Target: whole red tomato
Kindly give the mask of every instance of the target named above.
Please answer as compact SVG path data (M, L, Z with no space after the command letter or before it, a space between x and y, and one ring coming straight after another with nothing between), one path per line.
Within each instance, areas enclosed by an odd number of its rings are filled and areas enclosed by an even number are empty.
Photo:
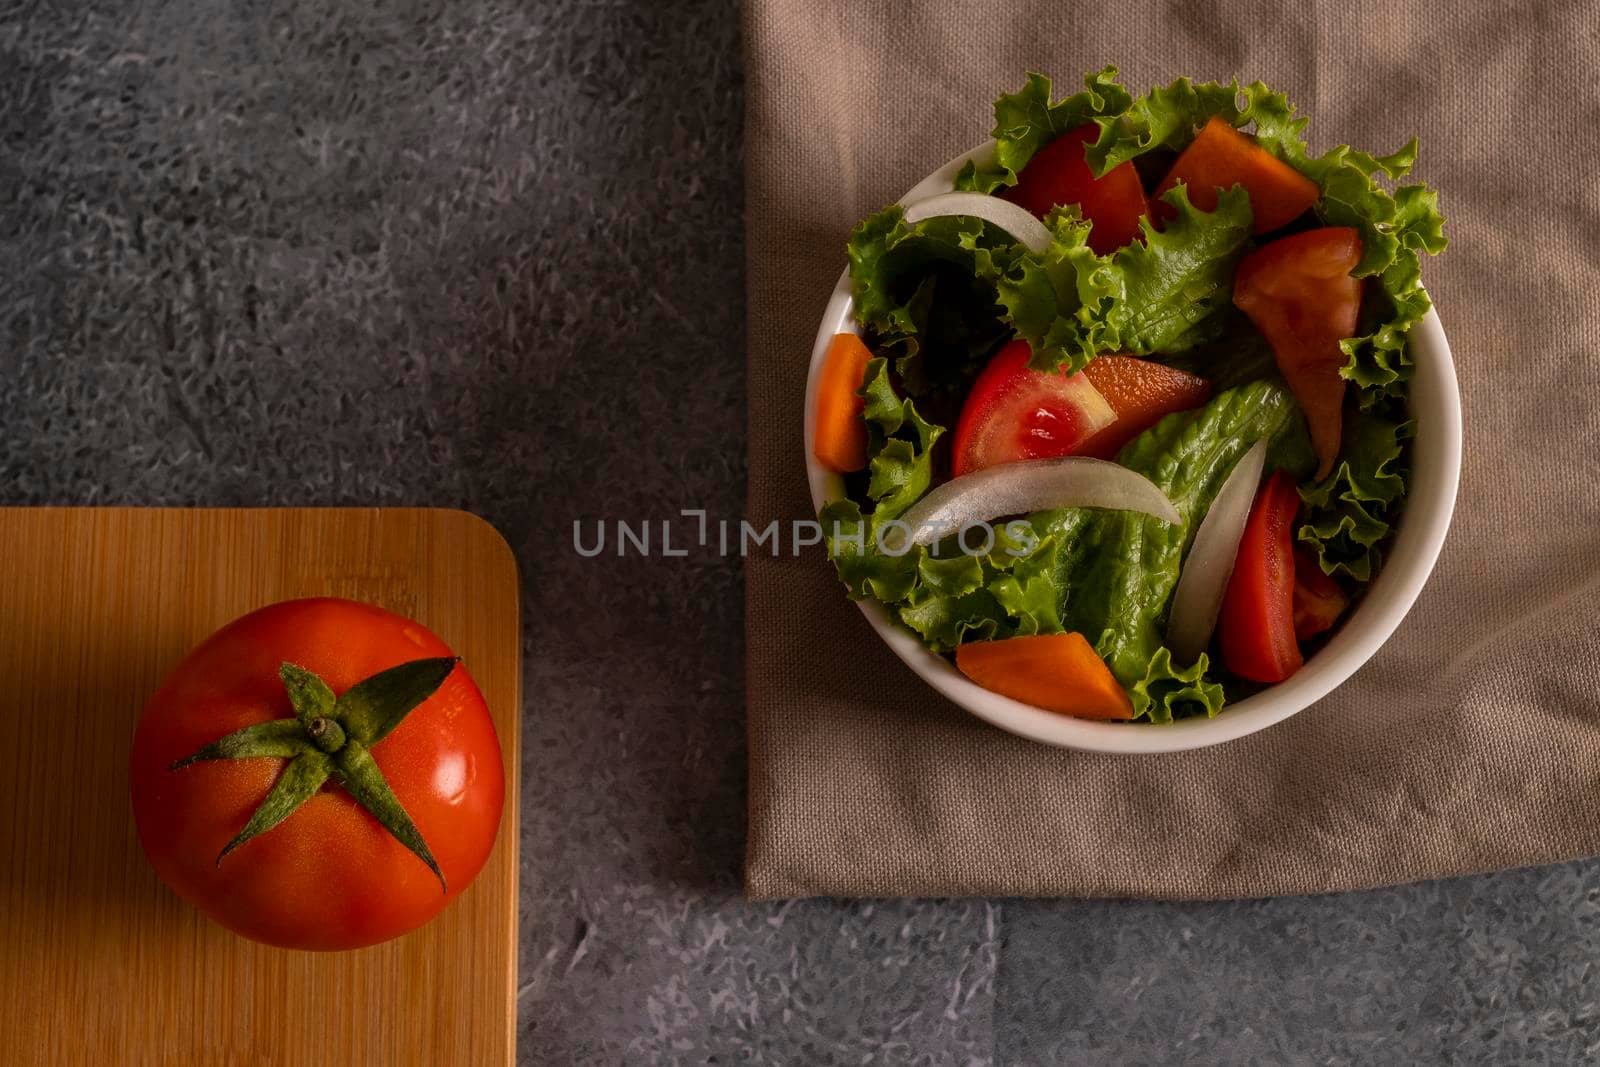
M483 696L440 638L414 621L369 605L326 597L278 603L231 622L192 651L167 677L142 712L132 745L131 794L140 839L160 878L211 918L245 937L284 947L328 950L361 947L393 938L428 922L473 880L490 852L498 828L505 785L501 751Z

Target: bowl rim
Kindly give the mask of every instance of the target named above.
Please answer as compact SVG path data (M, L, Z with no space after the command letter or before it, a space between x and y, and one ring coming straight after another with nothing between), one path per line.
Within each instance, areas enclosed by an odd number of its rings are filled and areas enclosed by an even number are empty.
M1430 576L1450 526L1458 486L1462 446L1462 417L1459 390L1449 345L1436 310L1432 308L1409 333L1416 370L1406 399L1417 421L1408 493L1386 561L1352 614L1292 678L1225 707L1216 717L1185 719L1166 724L1101 722L1062 715L984 689L961 674L949 661L929 650L913 634L893 623L882 605L871 599L856 602L874 631L911 670L948 699L984 721L1019 736L1058 747L1117 754L1153 754L1197 749L1247 736L1299 713L1343 683L1374 655L1403 621ZM819 372L832 336L841 332L857 333L847 267L837 282L820 321L809 364L803 413L805 462L814 512L843 495L842 478L815 461L812 414ZM952 188L957 171L970 159L981 164L994 158L994 140L961 154L927 176L897 201L903 206Z

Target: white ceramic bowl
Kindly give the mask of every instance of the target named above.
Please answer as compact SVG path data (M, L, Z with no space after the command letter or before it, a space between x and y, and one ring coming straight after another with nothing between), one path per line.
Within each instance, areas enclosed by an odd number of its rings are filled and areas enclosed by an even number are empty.
M1356 608L1315 655L1291 679L1225 707L1217 717L1187 719L1161 725L1091 721L1061 715L999 695L972 683L945 659L929 651L915 635L893 623L881 605L867 600L858 604L877 634L913 671L949 699L985 721L1020 736L1063 747L1115 753L1158 753L1205 747L1254 733L1310 706L1356 672L1394 632L1414 602L1434 566L1452 516L1459 475L1462 435L1460 399L1450 350L1436 312L1432 311L1410 332L1416 370L1407 400L1417 423L1409 490L1393 541L1382 569ZM847 271L837 284L820 323L812 355L806 393L805 458L814 508L843 495L842 478L814 461L811 414L817 380L830 339L838 332L856 332ZM993 158L993 141L946 164L914 187L899 201L905 205L952 188L954 177L966 160Z

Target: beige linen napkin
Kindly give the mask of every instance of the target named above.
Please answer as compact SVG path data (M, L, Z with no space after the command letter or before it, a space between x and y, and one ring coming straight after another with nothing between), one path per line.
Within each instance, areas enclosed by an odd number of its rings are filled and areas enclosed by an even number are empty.
M811 342L853 223L989 133L991 100L1037 68L1070 92L1084 72L1115 62L1134 91L1175 78L1267 80L1310 114L1313 149L1341 142L1384 152L1420 135L1419 177L1439 188L1453 246L1424 268L1461 374L1467 436L1456 521L1433 579L1393 640L1349 682L1311 709L1255 736L1204 751L1155 757L1096 756L1031 744L980 723L937 695L890 654L845 596L822 552L746 561L750 783L746 885L749 896L1013 894L1220 898L1343 890L1600 854L1600 490L1600 9L1591 2L1461 7L1419 0L1372 4L1124 3L1106 5L958 0L876 4L818 0L746 0L749 287L749 517L757 526L811 515L802 459L802 396Z

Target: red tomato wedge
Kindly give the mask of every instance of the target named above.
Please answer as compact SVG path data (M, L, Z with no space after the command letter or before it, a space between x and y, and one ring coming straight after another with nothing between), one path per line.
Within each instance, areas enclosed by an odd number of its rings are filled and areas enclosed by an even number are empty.
M1218 635L1223 663L1234 674L1255 682L1274 683L1285 680L1301 667L1303 660L1296 640L1293 616L1295 565L1292 549L1293 525L1301 499L1292 476L1281 471L1270 476L1259 491L1250 513L1219 614Z
M816 393L813 429L813 452L818 461L830 469L842 473L859 470L867 465L868 428L862 418L864 400L858 393L871 352L859 337L850 333L839 333L834 336L827 351Z
M1313 553L1301 546L1294 549L1295 565L1295 581L1292 600L1293 623L1297 640L1303 642L1332 628L1349 603L1349 597L1332 577L1324 573Z
M1000 195L1043 219L1055 205L1078 204L1083 217L1093 224L1087 241L1095 254L1106 255L1128 244L1139 235L1139 220L1147 216L1149 204L1132 163L1119 164L1102 177L1096 179L1085 159L1085 148L1097 140L1100 132L1098 125L1090 123L1066 132L1037 152L1018 175L1018 183Z
M1129 442L1169 414L1201 406L1210 398L1211 384L1203 378L1141 358L1122 355L1101 355L1092 360L1082 373L1109 404L1116 415L1116 420L1083 443L1077 454L1110 459Z
M1250 252L1240 263L1235 273L1233 303L1247 315L1268 341L1277 363L1306 418L1319 463L1318 479L1331 471L1340 443L1345 382L1340 372L1347 361L1339 342L1356 334L1362 283L1349 275L1363 254L1359 233L1351 227L1323 227L1281 238Z
M1026 341L1018 339L1004 346L981 372L968 395L958 419L953 445L952 474L958 476L1001 463L1078 454L1083 444L1115 421L1116 413L1085 376L1033 370L1027 366L1032 351Z
M1208 212L1216 209L1219 190L1241 185L1248 191L1253 215L1252 231L1258 235L1280 228L1310 209L1320 196L1318 185L1260 146L1226 120L1215 116L1205 125L1192 143L1182 152L1151 198L1160 218L1175 218L1175 210L1159 199L1178 183L1186 183L1189 200L1195 207Z
M958 645L956 651L957 669L979 685L1000 694L1056 713L1091 719L1131 720L1133 716L1131 700L1096 651L1080 633L1068 633L1030 636Z

